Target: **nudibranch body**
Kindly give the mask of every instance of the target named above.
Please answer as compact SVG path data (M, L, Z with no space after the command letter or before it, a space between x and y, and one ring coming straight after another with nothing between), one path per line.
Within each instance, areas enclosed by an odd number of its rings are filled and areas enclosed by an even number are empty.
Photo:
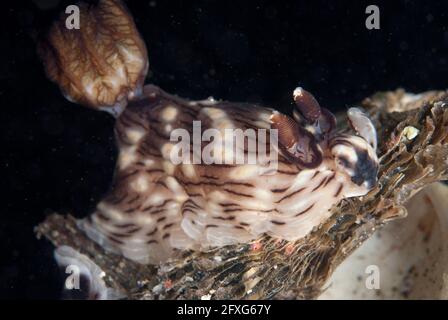
M170 141L170 132L177 127L192 132L192 121L201 121L203 131L211 128L268 129L272 127L271 120L278 115L271 109L229 102L190 102L170 95L153 86L145 86L141 100L131 102L117 120L116 133L119 149L118 162L113 186L110 192L99 204L94 214L82 222L82 226L93 239L108 247L117 249L127 257L142 262L162 261L169 256L173 248L190 249L211 247L249 241L265 233L282 239L295 240L305 236L329 216L329 209L342 198L363 195L375 184L377 159L373 150L363 138L349 135L335 135L315 146L322 159L311 168L302 167L282 154L278 156L277 170L273 173L267 164L173 164L170 158L172 149L177 142ZM280 147L285 138L279 128ZM283 122L276 122L275 126L288 126Z
M118 54L107 55L99 42L89 51L82 53L84 59L76 60L77 68L63 67L75 62L64 56L63 44L54 45L51 36L47 46L52 50L43 55L49 74L71 99L97 109L110 110L117 116L115 130L119 153L113 185L91 216L78 223L91 238L107 248L141 263L158 263L170 257L175 249L200 249L250 241L264 234L291 241L305 237L329 217L331 207L343 198L365 195L376 183L378 160L376 154L376 133L368 117L358 109L352 108L348 113L351 125L359 135L340 134L335 132L336 119L329 111L321 107L311 94L300 88L296 89L293 96L296 106L293 118L272 109L254 105L210 100L190 101L171 95L152 85L142 86L142 81L123 81L128 62ZM256 136L258 152L262 144L270 156L255 163L237 163L232 152L228 162L209 162L173 161L173 150L177 146L171 135L175 130L194 135L194 125L200 123L202 138L206 132L223 133L229 129L234 130L276 133L265 139ZM145 49L130 16L119 1L100 1L99 7L90 10L88 16L99 20L116 15L122 30L132 30L123 34L112 47L119 47L132 61L134 79L144 79L148 65ZM222 156L235 137L223 135L223 142L214 146L212 157ZM91 74L101 74L102 63L91 63L99 59L113 62L108 69L107 82L103 77L91 78ZM109 103L93 94L92 88L106 84ZM83 35L62 36L81 43L93 41L91 32ZM241 148L244 155L252 154L248 137ZM196 142L190 141L188 159L194 157ZM89 70L89 77L83 78L83 69L88 62L88 68L97 68L98 72ZM100 25L115 29L113 18ZM52 32L72 32L56 26ZM113 87L107 85L111 81L125 85ZM115 71L118 79L114 79L114 66L118 66ZM207 144L202 140L199 144L203 148ZM82 29L73 32L82 33Z

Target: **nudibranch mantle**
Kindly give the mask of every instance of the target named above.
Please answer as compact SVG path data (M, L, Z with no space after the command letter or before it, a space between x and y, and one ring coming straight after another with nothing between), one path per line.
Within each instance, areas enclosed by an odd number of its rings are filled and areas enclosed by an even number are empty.
M89 47L90 51L67 56L60 41L65 31L56 25L50 33L58 32L59 37L51 36L45 46L51 48L51 53L42 54L48 73L72 100L96 109L111 110L116 117L115 133L119 151L113 185L91 216L80 221L79 226L94 240L106 248L140 263L158 263L171 257L175 249L189 249L196 250L250 241L264 234L291 241L302 238L329 218L331 207L343 198L365 195L376 184L378 165L376 153L376 131L368 118L360 109L352 108L348 111L349 122L358 135L335 132L336 119L329 111L321 107L311 94L300 88L295 89L293 96L296 107L292 118L273 109L249 104L210 100L189 101L167 93L155 86L142 84L148 66L146 52L130 15L122 3L115 0L102 0L98 7L89 9L87 16L100 20L107 16L105 27L115 27L108 11L119 16L120 30L131 31L122 33L123 52L132 51L132 72L127 80L123 76L129 62L118 54L107 55L112 67L107 69L107 81L122 85L108 88L106 101L99 90L97 96L90 88L106 80L94 74L101 75L103 66L95 62L106 50L98 45ZM178 128L192 134L194 122L200 122L202 130L248 129L278 132L278 146L272 150L270 138L263 141L267 150L276 155L276 171L266 161L253 164L173 163L171 156L174 143L170 134ZM84 35L82 29L74 31L83 34L70 36L72 49L84 47L76 44L94 41L95 35L90 32ZM91 69L82 81L77 81L86 66ZM75 63L69 59L76 59L77 68L63 67ZM249 154L248 144L243 144L244 153ZM114 34L115 42L120 35ZM103 32L105 38L110 32Z

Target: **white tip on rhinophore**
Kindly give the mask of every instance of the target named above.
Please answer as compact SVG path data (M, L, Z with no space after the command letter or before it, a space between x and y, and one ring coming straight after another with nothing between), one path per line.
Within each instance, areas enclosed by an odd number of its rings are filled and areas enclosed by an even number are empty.
M350 107L352 108L349 108L347 112L348 116L353 116L359 114L365 115L364 114L360 109L355 107Z
M294 90L293 95L294 99L299 96L302 96L303 94L303 89L302 87L298 87Z

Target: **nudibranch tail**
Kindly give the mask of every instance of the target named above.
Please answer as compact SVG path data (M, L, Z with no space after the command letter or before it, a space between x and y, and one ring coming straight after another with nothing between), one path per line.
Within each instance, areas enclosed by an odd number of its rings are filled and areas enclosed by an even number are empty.
M65 21L67 17L63 15L52 26L46 40L42 41L38 48L39 53L42 58L48 77L59 85L68 100L96 109L107 111L115 115L121 112L129 100L141 94L142 88L148 69L147 51L131 16L124 4L118 0L100 0L97 6L89 6L84 3L79 3L80 13L80 24L79 29L68 29Z

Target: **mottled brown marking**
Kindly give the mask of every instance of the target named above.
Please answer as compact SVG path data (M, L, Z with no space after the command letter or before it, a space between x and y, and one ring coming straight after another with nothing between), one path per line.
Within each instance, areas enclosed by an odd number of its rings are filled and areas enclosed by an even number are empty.
M110 220L110 218L104 215L101 211L97 211L96 214L97 218L106 222Z
M136 201L140 198L140 195L136 194L138 195L135 195L134 197L127 201L127 204L131 204Z
M254 184L247 183L230 181L226 181L222 183L218 183L209 181L203 181L195 182L185 181L179 180L182 181L182 184L188 186L201 186L205 185L209 186L220 187L228 185L243 186L251 188L255 187L252 185Z
M201 175L202 178L210 179L215 180L219 180L219 178L214 176L208 175Z
M196 215L196 211L192 210L194 209L187 208L182 210L182 215L184 215L189 212L190 212Z
M315 204L314 202L312 205L311 205L307 208L300 212L295 215L295 217L299 216L307 212L312 209Z
M230 216L228 217L213 217L214 219L226 221L231 221L235 219L235 216Z
M336 197L338 197L341 192L343 188L343 184L342 186L341 182L336 192L333 196Z
M124 242L112 236L108 236L108 239L111 240L111 241L121 245L125 244L124 243Z
M201 208L194 200L190 199L189 199L185 201L184 205L187 204L191 205L196 208L198 209L202 209Z
M270 190L271 192L276 193L282 193L289 189L289 187L284 187L286 188L279 188Z
M174 225L174 223L170 223L166 225L163 227L163 230L165 230L169 228Z
M127 191L126 193L125 191L124 195L123 195L120 197L113 196L112 198L107 200L110 204L115 205L122 202L128 195Z
M137 211L138 211L138 210L140 206L138 206L140 205L129 208L123 211L126 213L131 213Z
M313 192L320 188L325 182L327 179L327 177L324 177L321 181L317 186L313 188L311 192Z
M229 208L231 209L226 209L222 211L225 213L235 212L244 211L251 211L267 213L272 212L278 212L278 210L276 209L269 209L263 210L247 208Z
M137 232L141 230L141 227L135 227L135 228L127 230L126 229L126 233L131 235L132 234Z
M327 179L323 187L326 187L329 183L330 182L335 178L336 173L334 171L333 174L327 178Z
M224 213L235 212L244 211L242 210L246 210L248 209L236 208L229 208L231 209L227 209L223 210Z
M282 201L287 199L301 192L306 189L306 187L302 187L304 188L301 188L287 195L286 195L279 200L275 202L277 203L277 204L282 202Z
M151 231L146 234L146 236L150 237L151 236L155 234L158 230L157 226L156 228L155 226L154 230Z
M119 229L123 228L136 227L136 225L132 223L128 223L124 224L115 224L113 225L117 228L121 228Z
M225 188L224 191L225 191L232 194L244 197L253 198L253 196L248 194L246 194L239 192L231 190Z
M170 190L164 181L159 181L161 180L157 181L156 180L155 184L161 186L166 189Z
M239 206L239 204L233 203L219 203L220 206L224 207L235 206Z
M277 170L277 174L278 173L286 175L296 175L297 173L298 172L294 172L282 170Z
M124 233L111 232L110 235L111 236L117 238L127 238L131 235Z
M163 208L159 209L157 209L153 211L150 211L149 214L152 215L154 215L167 211Z
M147 168L146 173L150 174L157 173L164 173L164 170L160 169L148 169Z
M133 171L126 174L123 174L118 177L121 179L126 179L130 177L135 175L135 174L139 173L139 170L137 169Z

